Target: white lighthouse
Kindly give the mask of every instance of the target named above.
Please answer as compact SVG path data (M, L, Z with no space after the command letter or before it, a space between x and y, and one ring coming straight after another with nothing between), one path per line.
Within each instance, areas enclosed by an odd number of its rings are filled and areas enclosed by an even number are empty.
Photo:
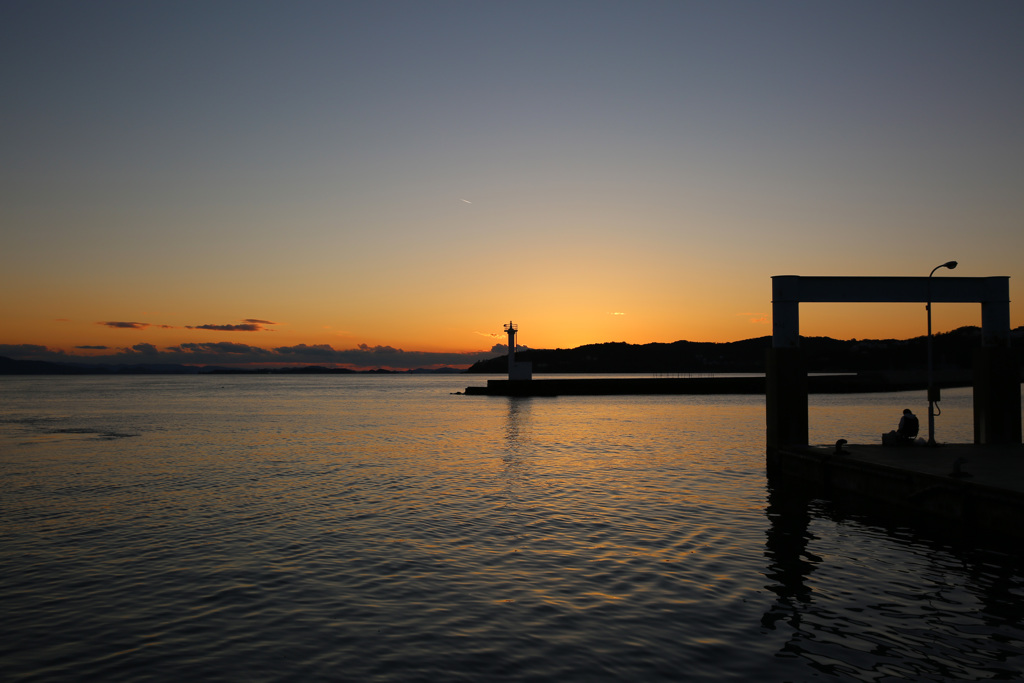
M516 362L515 355L516 344L515 340L518 328L512 321L504 326L508 339L508 380L532 380L532 364L528 362Z

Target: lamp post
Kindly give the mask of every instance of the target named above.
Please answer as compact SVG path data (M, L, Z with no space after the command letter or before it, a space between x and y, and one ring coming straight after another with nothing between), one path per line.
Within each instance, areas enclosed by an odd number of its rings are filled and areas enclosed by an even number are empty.
M932 269L928 277L926 310L927 314L927 387L928 409L928 446L937 446L934 437L934 402L933 358L932 345L931 292L931 277L938 269L943 268L956 269L957 261L949 261Z

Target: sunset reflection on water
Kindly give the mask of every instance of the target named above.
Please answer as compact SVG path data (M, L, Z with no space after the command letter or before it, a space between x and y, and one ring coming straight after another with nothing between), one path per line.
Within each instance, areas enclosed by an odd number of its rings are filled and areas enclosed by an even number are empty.
M691 680L753 679L770 670L783 680L802 680L824 673L865 680L883 671L924 677L977 671L990 635L1000 634L1000 660L985 665L993 675L1019 670L1022 575L995 556L961 551L831 510L822 502L784 495L764 480L764 398L744 396L670 396L511 398L452 396L465 379L429 377L260 377L4 378L0 430L5 518L0 547L5 622L3 668L8 677L189 677L276 678L414 680L475 676L520 680L677 680L683 670ZM812 397L812 435L875 433L908 396ZM942 433L955 434L970 395L945 394Z

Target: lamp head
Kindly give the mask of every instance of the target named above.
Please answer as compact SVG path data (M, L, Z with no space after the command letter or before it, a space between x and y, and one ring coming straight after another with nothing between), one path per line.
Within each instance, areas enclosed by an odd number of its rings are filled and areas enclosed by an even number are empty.
M952 270L956 268L958 264L957 261L949 261L945 263L944 262L943 266Z

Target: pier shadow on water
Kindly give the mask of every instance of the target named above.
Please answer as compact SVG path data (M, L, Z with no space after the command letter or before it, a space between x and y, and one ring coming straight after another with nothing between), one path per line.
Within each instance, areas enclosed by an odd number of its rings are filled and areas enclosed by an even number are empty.
M821 674L847 680L1017 680L1024 672L1020 639L1024 613L1021 575L1024 559L1020 549L986 540L983 544L958 530L946 530L910 517L893 515L861 501L821 499L807 487L770 477L767 488L765 547L767 587L776 597L760 621L765 632L789 632L774 657L781 663L799 661Z

